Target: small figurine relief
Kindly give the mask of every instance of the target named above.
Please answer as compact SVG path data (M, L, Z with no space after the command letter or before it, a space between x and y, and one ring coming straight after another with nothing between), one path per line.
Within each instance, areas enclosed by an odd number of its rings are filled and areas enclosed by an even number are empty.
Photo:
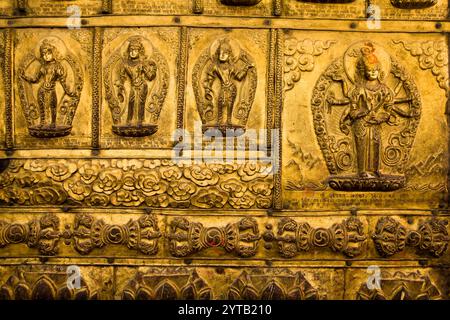
M247 120L255 97L257 82L257 75L255 65L253 60L248 53L243 50L236 41L228 38L222 38L215 41L210 48L206 49L198 60L194 68L193 75L193 84L196 101L203 125L204 132L210 129L215 130L220 130L223 135L240 135L245 132Z
M234 6L252 6L256 5L262 1L263 0L220 0L221 3L225 5Z
M110 57L104 69L106 97L111 111L113 122L112 130L117 136L140 137L152 135L158 130L158 121L167 93L169 81L168 65L165 59L148 40L140 36L135 36L130 38L117 50Z
M19 65L19 94L30 135L39 138L50 138L66 136L70 134L72 127L72 122L78 106L83 85L83 72L77 59L69 51L62 40L56 37L48 37L40 42L35 52L28 53Z
M404 171L415 136L420 117L421 102L417 88L412 79L401 66L380 47L372 42L359 42L348 49L342 60L336 60L320 77L313 91L312 106L316 134L329 170L332 175L328 180L329 186L335 190L354 191L391 191L404 187L405 183Z
M391 4L395 7L403 9L422 9L432 7L437 4L438 0L391 0Z
M306 2L315 3L332 4L338 4L351 3L355 1L356 0L298 0L296 1Z

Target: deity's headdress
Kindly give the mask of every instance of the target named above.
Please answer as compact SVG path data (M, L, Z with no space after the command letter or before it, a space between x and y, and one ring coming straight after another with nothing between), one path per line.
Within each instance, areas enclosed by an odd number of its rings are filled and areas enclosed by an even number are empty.
M40 47L40 51L41 57L45 51L51 51L55 56L56 54L56 47L49 42L48 40L44 40L41 45Z
M361 54L359 58L358 57L357 66L357 73L360 77L364 77L364 73L367 68L372 68L377 67L379 70L380 66L380 63L377 57L374 52L375 52L375 48L372 42L367 42L360 48Z
M233 60L233 51L230 43L228 38L224 38L220 40L219 39L219 44L217 48L215 53L215 57L218 59L221 50L225 50L229 55L230 56L230 60Z
M140 54L143 55L145 54L145 50L143 45L141 39L137 37L130 39L128 47L128 50L133 49L138 49Z

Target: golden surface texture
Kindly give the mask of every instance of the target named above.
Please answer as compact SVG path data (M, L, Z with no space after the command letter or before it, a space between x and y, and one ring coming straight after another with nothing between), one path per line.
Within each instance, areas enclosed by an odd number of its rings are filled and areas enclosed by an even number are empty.
M0 295L0 299L436 299L450 299L450 253L448 249L449 95L449 37L448 2L443 0L374 1L348 0L90 0L62 1L0 0Z

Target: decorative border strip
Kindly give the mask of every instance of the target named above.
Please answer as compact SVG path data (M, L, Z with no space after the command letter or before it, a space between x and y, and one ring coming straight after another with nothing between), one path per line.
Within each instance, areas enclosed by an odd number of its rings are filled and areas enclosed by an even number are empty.
M100 133L100 116L101 94L102 86L101 82L102 62L102 46L103 30L100 28L94 28L93 55L93 64L92 87L92 147L95 153L100 147L99 139Z
M181 27L179 33L179 53L177 61L177 124L177 128L181 130L184 126L184 108L186 99L185 95L186 87L186 82L187 76L186 67L188 56L188 31L187 27Z
M278 210L282 209L283 204L282 203L282 118L283 96L283 57L284 37L282 29L276 29L276 48L275 71L275 117L274 121L275 123L274 127L279 130L278 141L275 142L273 148L278 152L272 154L273 157L277 157L276 164L277 171L274 177L274 208Z
M12 94L13 90L12 69L12 57L13 53L12 46L12 36L13 30L7 29L4 34L4 54L5 56L3 66L4 93L5 109L5 116L6 138L5 142L7 150L11 152L14 147L13 142L13 105Z

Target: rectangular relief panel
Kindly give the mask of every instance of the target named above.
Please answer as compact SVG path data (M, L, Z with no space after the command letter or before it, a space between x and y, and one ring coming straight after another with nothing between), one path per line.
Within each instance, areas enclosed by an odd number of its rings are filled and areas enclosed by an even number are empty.
M293 31L285 34L284 61L283 160L282 169L283 175L284 208L289 209L414 208L439 208L443 203L447 189L447 174L448 164L446 106L448 85L447 38L440 35L399 34L311 33Z
M180 28L111 28L104 30L103 45L103 87L104 91L101 112L101 133L100 144L101 148L149 149L169 149L173 147L173 138L179 115L177 111L177 90L178 82L185 79L178 79L177 70L180 48Z
M240 148L253 148L245 144L249 142L259 150L265 151L267 147L267 133L266 129L271 128L271 117L273 106L270 102L268 78L269 68L273 67L269 60L270 52L270 34L268 29L221 29L191 28L188 35L188 52L186 100L186 127L194 142L201 147L202 140L204 145L203 156L208 157L206 150L213 149L212 145L217 144L218 149L235 149L237 144ZM226 141L219 136L229 137ZM211 135L220 139L210 139Z
M125 216L122 209L100 210L70 208L62 212L55 208L51 210L37 209L23 213L12 210L3 213L0 223L0 245L1 257L23 257L40 255L54 258L69 257L103 258L113 256L117 259L144 260L152 264L162 259L184 258L203 263L220 265L245 261L245 265L257 265L265 258L281 267L307 261L326 261L329 265L340 266L346 258L357 264L368 260L383 264L388 263L416 264L418 260L428 259L429 265L442 265L449 262L448 243L448 217L431 217L424 212L419 216L415 211L402 216L369 214L360 216L336 215L331 212L322 212L320 217L304 213L289 216L266 217L256 210L243 215L227 211L204 211L200 213L172 212L128 209Z
M90 147L91 139L91 110L92 96L91 81L93 69L92 56L92 30L86 29L51 29L51 33L44 29L15 29L14 46L14 91L15 95L13 112L14 116L14 130L15 148L20 149L78 149Z

